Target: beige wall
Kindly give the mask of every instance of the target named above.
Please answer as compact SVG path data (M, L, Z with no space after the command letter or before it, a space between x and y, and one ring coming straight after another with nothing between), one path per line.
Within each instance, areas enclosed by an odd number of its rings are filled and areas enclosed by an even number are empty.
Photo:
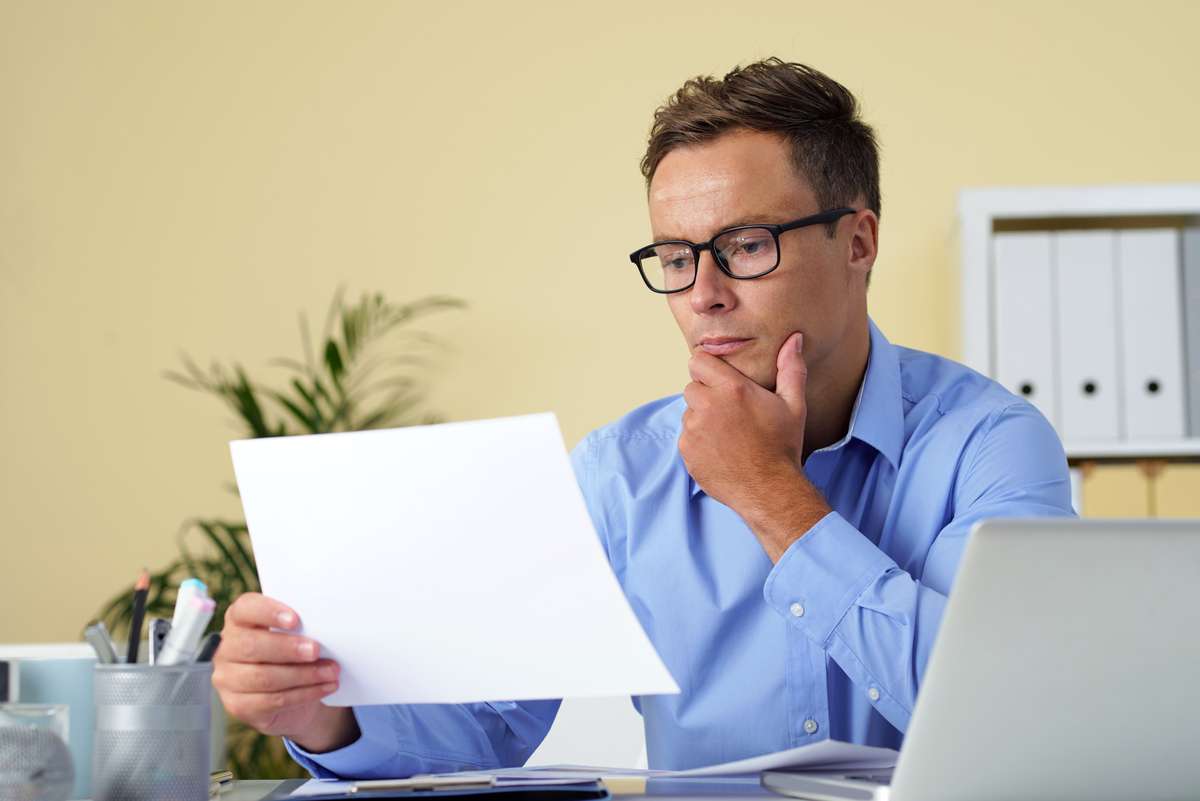
M144 565L168 559L175 530L188 515L238 512L222 485L231 476L225 441L236 433L215 403L162 380L180 353L241 361L259 372L267 357L296 352L295 312L321 313L338 283L406 299L437 291L466 298L472 308L435 326L456 348L437 372L433 407L454 420L554 409L570 442L640 402L682 389L685 353L662 303L642 288L624 255L647 237L638 161L652 109L684 78L771 54L813 63L857 92L883 143L884 215L871 303L875 319L896 342L953 355L958 353L955 197L964 185L1200 181L1197 143L1200 6L1191 2L819 3L640 2L556 3L77 2L0 0L0 610L0 641L72 639L102 599ZM1161 485L1184 498L1159 507L1185 514L1196 473ZM1111 483L1117 498L1146 498L1135 473Z

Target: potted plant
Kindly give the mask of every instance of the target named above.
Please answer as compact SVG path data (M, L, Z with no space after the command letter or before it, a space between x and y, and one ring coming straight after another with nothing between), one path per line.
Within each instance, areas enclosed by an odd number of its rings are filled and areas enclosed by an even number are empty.
M251 380L239 363L228 367L214 362L206 371L184 356L182 372L167 372L169 380L218 398L233 412L243 433L250 438L362 430L439 422L436 416L420 411L424 397L419 372L439 345L437 338L410 326L424 315L464 306L458 299L436 296L405 304L392 304L381 294L364 294L357 302L347 303L339 290L331 304L320 337L312 338L305 315L300 318L303 359L279 358L271 363L283 371L283 378L274 384ZM204 581L217 606L209 629L220 630L227 606L242 593L261 590L245 521L217 518L191 518L178 531L179 556L160 570L152 572L145 614L171 618L180 581L191 576ZM267 737L231 719L227 734L229 768L238 776L284 778L303 775L303 770L288 757L278 737ZM129 637L131 588L124 588L105 604L99 615L117 638Z

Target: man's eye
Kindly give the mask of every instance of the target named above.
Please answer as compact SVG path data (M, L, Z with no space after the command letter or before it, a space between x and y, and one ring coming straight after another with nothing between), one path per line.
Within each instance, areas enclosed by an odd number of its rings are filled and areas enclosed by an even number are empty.
M685 269L689 269L691 265L691 256L689 252L681 251L674 254L662 254L659 258L664 270L673 271L679 271Z
M755 238L751 239L746 239L739 242L735 251L737 253L752 256L761 253L766 247L767 241L760 238Z

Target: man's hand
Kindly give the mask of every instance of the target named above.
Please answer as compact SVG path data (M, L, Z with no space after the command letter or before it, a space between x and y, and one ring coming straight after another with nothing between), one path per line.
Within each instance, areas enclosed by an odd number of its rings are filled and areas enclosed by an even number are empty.
M776 391L772 393L755 383L732 366L713 355L698 351L689 362L690 384L684 389L686 408L678 447L691 476L708 495L735 510L754 532L773 561L777 561L789 545L830 510L804 476L801 466L807 410L806 398L807 368L801 354L803 335L797 332L787 338L777 355Z
M289 737L304 749L314 753L332 750L353 742L359 735L357 724L350 708L324 706L319 700L337 690L339 666L331 660L318 658L320 650L317 643L302 636L272 629L294 630L300 623L296 613L281 603L257 593L248 593L239 597L227 610L221 643L214 658L213 681L225 708L230 714L262 733Z

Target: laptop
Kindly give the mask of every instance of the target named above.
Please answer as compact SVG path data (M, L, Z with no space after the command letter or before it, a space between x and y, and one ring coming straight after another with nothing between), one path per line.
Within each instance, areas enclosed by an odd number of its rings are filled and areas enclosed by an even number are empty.
M1200 797L1200 521L1106 520L1042 519L992 519L973 528L895 769L892 775L763 773L762 784L775 792L818 801L994 801L1067 799L1160 801Z

